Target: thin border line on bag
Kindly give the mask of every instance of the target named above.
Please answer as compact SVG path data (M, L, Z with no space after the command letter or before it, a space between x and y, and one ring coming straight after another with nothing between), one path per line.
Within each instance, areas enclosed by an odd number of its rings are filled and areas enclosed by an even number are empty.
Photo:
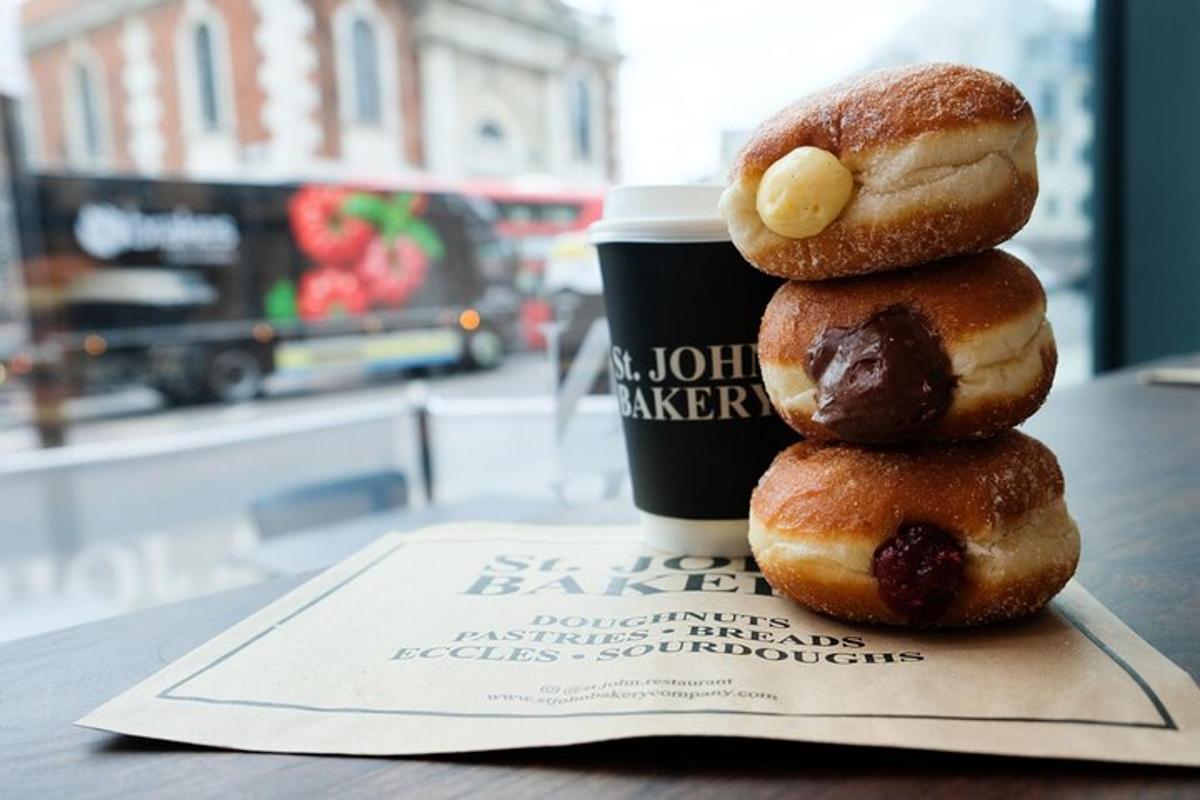
M1147 682L1133 667L1071 614L1060 608L1054 609L1130 677L1148 698L1161 719L1161 723L1062 718L864 713L780 712L721 709L698 709L545 713L454 712L421 710L315 706L280 702L214 698L173 694L177 689L242 652L300 614L310 609L381 563L406 545L419 544L473 543L499 541L546 544L547 539L487 538L468 539L441 538L397 543L359 569L244 642L158 693L156 698L205 704L280 709L322 713L501 719L532 719L705 714L799 718L890 719L1069 724L1174 730L1179 729L1164 704ZM606 545L614 540L596 541Z

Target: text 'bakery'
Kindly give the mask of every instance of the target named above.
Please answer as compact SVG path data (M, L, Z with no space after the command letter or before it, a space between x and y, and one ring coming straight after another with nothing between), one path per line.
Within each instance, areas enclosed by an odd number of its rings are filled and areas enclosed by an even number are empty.
M918 626L962 626L1014 618L1039 609L1067 583L1079 562L1079 534L1063 502L1063 479L1055 456L1038 441L1012 430L1042 406L1053 380L1057 356L1042 287L1030 268L1010 254L992 248L1014 235L1030 217L1037 194L1036 125L1031 107L1015 86L997 75L966 66L938 64L877 71L800 100L760 125L740 153L720 205L735 246L758 270L787 279L765 309L758 341L761 376L773 407L805 440L782 451L762 477L750 501L750 542L759 567L776 590L816 611L851 620Z

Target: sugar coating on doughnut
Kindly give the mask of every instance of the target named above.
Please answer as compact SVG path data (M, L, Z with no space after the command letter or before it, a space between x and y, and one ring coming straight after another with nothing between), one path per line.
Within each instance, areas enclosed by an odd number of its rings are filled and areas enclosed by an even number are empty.
M764 475L752 495L752 509L767 524L784 530L807 531L806 536L820 536L829 515L837 518L837 536L862 537L877 547L906 519L918 519L963 533L967 538L987 541L996 523L1017 517L1062 497L1063 479L1054 455L1045 446L1021 432L1008 431L989 440L887 450L803 441L780 453Z
M1028 102L1011 83L992 73L961 65L933 64L872 72L803 99L775 115L756 130L738 156L720 206L736 246L751 263L764 271L794 279L815 280L895 269L962 253L977 252L1007 239L1027 221L1037 194L1035 121ZM818 234L804 239L781 236L763 224L755 204L762 173L794 149L807 146L830 151L852 173L855 189L840 216Z
M1073 574L1079 555L1079 534L1064 505L1062 476L1053 454L1036 440L1012 430L985 442L936 445L900 450L875 450L803 441L780 454L762 478L750 501L750 541L757 563L776 590L816 610L849 619L896 624L966 625L1018 616L1043 606ZM908 525L927 524L952 534L962 545L965 560L961 585L943 613L933 620L914 620L884 601L875 572L876 553Z

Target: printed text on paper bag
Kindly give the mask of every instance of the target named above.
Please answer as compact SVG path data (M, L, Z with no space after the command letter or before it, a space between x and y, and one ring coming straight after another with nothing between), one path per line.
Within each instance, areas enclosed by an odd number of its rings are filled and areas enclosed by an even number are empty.
M530 663L550 663L568 659L604 662L616 659L635 659L652 654L696 654L727 657L749 657L766 661L808 664L904 664L925 660L921 651L881 652L873 650L864 635L832 635L804 629L786 614L765 614L680 608L626 616L567 615L553 608L552 599L572 596L613 597L707 593L773 595L752 558L639 555L626 564L615 564L604 570L584 569L562 558L546 558L518 553L498 554L461 593L482 598L540 597L548 600L545 612L525 615L509 628L456 630L447 642L425 645L405 644L392 652L391 661L443 659Z

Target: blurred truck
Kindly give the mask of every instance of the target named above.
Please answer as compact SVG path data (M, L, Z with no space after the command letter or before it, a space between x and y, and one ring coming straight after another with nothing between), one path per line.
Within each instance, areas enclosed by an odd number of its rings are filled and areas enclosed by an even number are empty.
M44 296L49 283L61 310L57 326L34 337L38 347L56 350L77 392L138 383L154 386L175 404L247 400L260 394L269 375L285 373L299 377L336 367L356 368L368 374L432 368L497 366L517 337L520 297L513 283L517 260L513 247L497 234L494 205L455 192L386 190L342 185L221 183L47 174L35 176L44 258L31 261L41 272L24 276L32 296Z

